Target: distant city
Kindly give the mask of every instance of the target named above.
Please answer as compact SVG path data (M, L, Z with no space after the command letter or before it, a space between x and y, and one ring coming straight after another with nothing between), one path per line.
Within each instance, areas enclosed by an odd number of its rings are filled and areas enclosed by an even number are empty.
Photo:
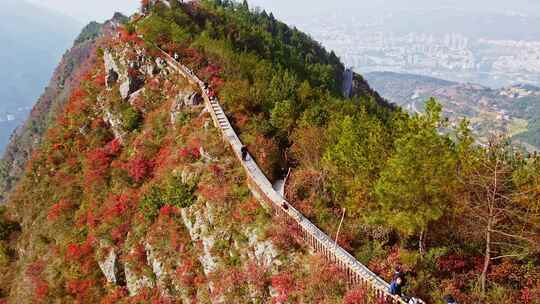
M386 16L374 21L366 21L366 18L358 17L343 18L339 15L328 15L295 22L299 27L306 30L317 40L321 41L327 48L335 51L345 63L359 73L366 73L376 71L386 71L424 75L460 82L471 82L493 87L507 86L518 83L540 85L540 41L526 40L493 39L488 35L471 35L455 32L442 32L441 28L430 33L429 28L421 32L402 30L395 30L395 24L387 26L393 16ZM500 21L494 18L493 22Z

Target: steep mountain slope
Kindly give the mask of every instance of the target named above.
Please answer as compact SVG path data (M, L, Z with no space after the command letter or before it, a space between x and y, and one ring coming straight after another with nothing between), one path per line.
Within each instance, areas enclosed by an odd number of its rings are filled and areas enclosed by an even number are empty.
M2 44L0 51L0 81L2 85L0 89L0 153L2 153L11 133L16 125L24 121L30 109L41 92L63 52L67 49L81 27L78 23L69 18L29 4L24 1L6 0L2 2L2 9L0 13L0 40ZM57 24L63 24L59 28Z
M537 116L540 112L540 88L526 85L518 85L497 89L492 89L478 85L457 83L429 77L414 75L385 72L376 72L365 74L367 81L388 100L413 112L423 111L425 101L434 96L444 107L444 113L452 122L457 124L463 117L470 120L473 129L481 142L485 143L493 133L506 133L519 144L523 144L528 150L537 150L540 145L540 136Z
M0 202L4 197L18 180L34 150L41 144L41 139L51 120L56 116L56 112L64 106L74 88L78 87L82 76L95 62L96 39L102 36L110 35L120 21L125 21L126 17L117 14L113 19L103 25L95 23L88 24L76 39L72 48L64 54L60 63L56 69L46 89L33 108L27 121L15 131L6 149L1 162L2 169L0 175Z
M166 303L261 303L286 301L340 303L346 291L345 276L319 256L312 256L292 238L292 227L275 224L268 214L252 196L244 182L245 176L232 153L223 143L206 109L200 102L201 91L165 64L159 52L135 34L135 27L146 37L166 33L153 15L174 13L190 19L185 22L197 27L197 14L213 16L216 26L226 23L213 6L200 7L195 4L182 4L172 12L158 5L151 15L117 29L112 21L101 28L114 31L115 35L100 35L76 45L64 59L57 71L50 89L34 109L35 115L26 126L40 126L39 131L27 129L20 137L36 139L27 149L35 149L24 175L7 202L8 215L17 225L5 226L12 239L3 238L2 295L10 302L31 302L132 303L154 299ZM311 50L318 53L310 60L313 66L296 63L296 70L280 71L277 76L294 82L309 76L304 85L318 85L319 94L341 94L342 65L304 35L294 43L310 43ZM219 60L216 54L203 53L204 45L199 50L178 45L166 44L180 54L180 59L190 65L212 84L212 93L227 92L227 84L218 76L222 68L210 62ZM257 134L249 149L260 143L254 155L270 176L279 170L279 144L274 144L271 137ZM82 54L73 69L66 67L76 54ZM358 90L370 90L360 79L356 79ZM294 53L303 49L286 45L287 52ZM300 35L281 24L282 31ZM293 60L303 59L305 55L294 55ZM245 55L257 61L258 54ZM269 56L267 60L287 58ZM320 60L335 60L324 65ZM271 78L272 73L258 75Z
M412 115L389 105L357 75L353 77L352 99L342 96L350 79L339 60L306 35L283 24L265 11L251 11L247 3L215 0L189 1L142 1L142 11L110 34L98 39L91 64L52 121L0 215L0 282L2 298L9 302L76 303L382 303L396 268L408 275L405 291L435 304L448 292L464 303L535 303L540 297L540 232L539 213L540 157L524 157L498 141L485 148L474 145L466 124L453 131L454 137L438 132L445 122L440 105L432 101L426 105L426 114ZM271 189L273 183L284 186L284 197ZM505 211L492 217L491 205Z

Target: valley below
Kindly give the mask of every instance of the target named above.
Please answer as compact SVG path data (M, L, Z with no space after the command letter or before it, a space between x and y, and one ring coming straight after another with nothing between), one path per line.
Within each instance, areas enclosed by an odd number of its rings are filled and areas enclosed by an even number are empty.
M451 125L456 126L464 118L470 121L471 126L479 142L486 143L491 135L507 135L516 145L520 145L529 151L536 151L540 146L540 88L530 85L517 85L496 89L476 84L454 82L425 76L388 72L372 72L364 75L368 82L385 98L391 102L402 107L411 113L418 113L423 111L425 102L432 96L443 105L444 115L449 118Z

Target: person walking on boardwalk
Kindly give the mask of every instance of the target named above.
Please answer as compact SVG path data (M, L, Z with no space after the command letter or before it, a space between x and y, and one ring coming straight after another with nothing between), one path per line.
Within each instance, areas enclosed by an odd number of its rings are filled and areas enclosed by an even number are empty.
M389 287L389 292L392 296L393 295L401 297L402 295L402 291L403 279L401 276L397 276L399 277L394 278L391 283Z
M248 151L246 146L242 146L241 151L242 160L245 161L247 160Z

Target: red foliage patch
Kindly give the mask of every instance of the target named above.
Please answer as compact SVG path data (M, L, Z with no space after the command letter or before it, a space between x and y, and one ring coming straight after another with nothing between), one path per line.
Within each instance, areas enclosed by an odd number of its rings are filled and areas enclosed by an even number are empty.
M139 243L137 244L136 244L132 250L125 258L129 263L129 264L134 271L134 272L138 274L142 273L142 272L144 268L147 264L147 256L146 251L143 245Z
M139 183L152 176L154 168L154 161L146 159L142 156L136 156L129 161L126 165L126 168L130 177L137 183Z
M230 194L230 186L223 184L218 185L210 184L206 184L200 183L197 188L198 194L208 201L216 203L222 203L226 202Z
M212 173L214 177L221 181L223 180L224 176L224 172L222 168L219 165L215 164L211 164L209 167L209 168Z
M252 198L251 198L237 208L232 209L232 216L234 220L240 223L244 223L245 224L253 222L255 220L255 216L258 211L260 207L259 203L256 199Z
M218 77L222 70L221 68L215 65L210 64L210 65L207 66L199 71L199 77L203 78L201 79L209 80L213 77Z
M392 277L396 266L400 265L403 272L407 272L412 270L411 268L400 264L400 247L393 247L390 251L386 259L374 259L368 263L368 267L374 272L384 277L385 279L390 280Z
M118 287L108 294L101 300L100 304L115 304L119 302L122 299L128 296L128 292L126 287Z
M157 78L153 78L149 80L147 85L150 90L155 91L159 91L161 86L161 83L159 79Z
M172 155L171 150L169 147L165 146L160 149L155 158L155 162L156 170L163 168L171 161L171 157Z
M86 171L85 178L89 183L94 183L102 181L106 174L110 164L111 160L110 156L104 148L98 148L87 153L86 157L88 170Z
M234 113L233 115L235 124L239 129L243 129L247 124L249 121L249 117L246 115L242 113Z
M122 148L122 147L121 143L119 139L115 139L111 141L105 146L105 152L110 156L117 156L120 152Z
M39 303L43 301L46 297L49 291L49 287L47 282L41 278L42 273L45 268L45 263L39 260L32 263L28 266L26 270L26 274L32 283L34 288L35 300Z
M118 29L118 33L120 41L124 43L129 43L140 44L144 42L137 36L137 33L133 32L134 33L129 33L126 28L122 27Z
M107 200L105 204L106 207L103 216L106 221L110 223L116 219L116 218L121 217L129 210L131 206L132 198L126 194L121 194L119 195L110 195Z
M176 215L180 213L180 212L179 208L167 204L160 209L160 216L168 217L172 215Z
M343 304L364 304L367 298L367 294L365 290L363 289L358 288L358 289L351 290L347 292L343 299Z
M93 251L94 246L96 241L94 237L88 236L85 242L79 244L75 243L69 244L66 251L66 260L71 261L81 261L89 256Z
M69 280L66 285L66 290L67 288L68 292L75 296L76 300L76 303L85 303L87 302L89 292L92 286L93 286L97 283L96 282L92 280Z
M195 49L191 48L188 48L183 50L183 61L189 65L195 66L199 66L203 61L204 57L200 52Z
M244 275L245 279L250 285L255 287L258 290L264 290L268 282L267 275L267 269L258 265L256 262L249 262L246 267Z
M94 84L99 87L104 87L106 83L106 76L104 72L97 74L94 79Z
M186 148L181 148L179 151L179 156L183 159L187 160L191 162L199 159L201 155L200 156L200 152L198 148L190 148L184 147Z
M70 201L63 199L61 199L58 203L54 204L49 210L47 217L48 221L55 221L64 211L68 210L72 207L72 203Z
M536 287L537 288L531 287L527 287L523 288L520 292L520 299L523 304L527 304L540 303L540 281Z
M219 93L219 92L225 83L225 81L221 78L216 76L212 76L210 80L210 85L212 86L213 90Z
M124 223L118 226L113 228L111 231L111 236L117 245L122 245L125 240L130 229L130 223L128 222L129 223Z
M440 257L437 261L438 268L442 271L446 272L455 273L459 273L467 269L468 267L466 260L464 258L454 254L451 254L446 256Z
M186 259L182 261L182 265L176 269L176 276L179 278L183 285L188 286L194 286L196 276L195 271L195 267L194 262L188 259Z
M294 278L291 273L285 272L279 274L272 277L271 280L271 284L278 294L278 296L273 299L273 303L283 303L287 301L295 289L296 286Z
M270 237L272 241L277 247L281 249L286 250L293 248L298 245L296 238L300 233L299 228L293 223L275 223L269 232Z

